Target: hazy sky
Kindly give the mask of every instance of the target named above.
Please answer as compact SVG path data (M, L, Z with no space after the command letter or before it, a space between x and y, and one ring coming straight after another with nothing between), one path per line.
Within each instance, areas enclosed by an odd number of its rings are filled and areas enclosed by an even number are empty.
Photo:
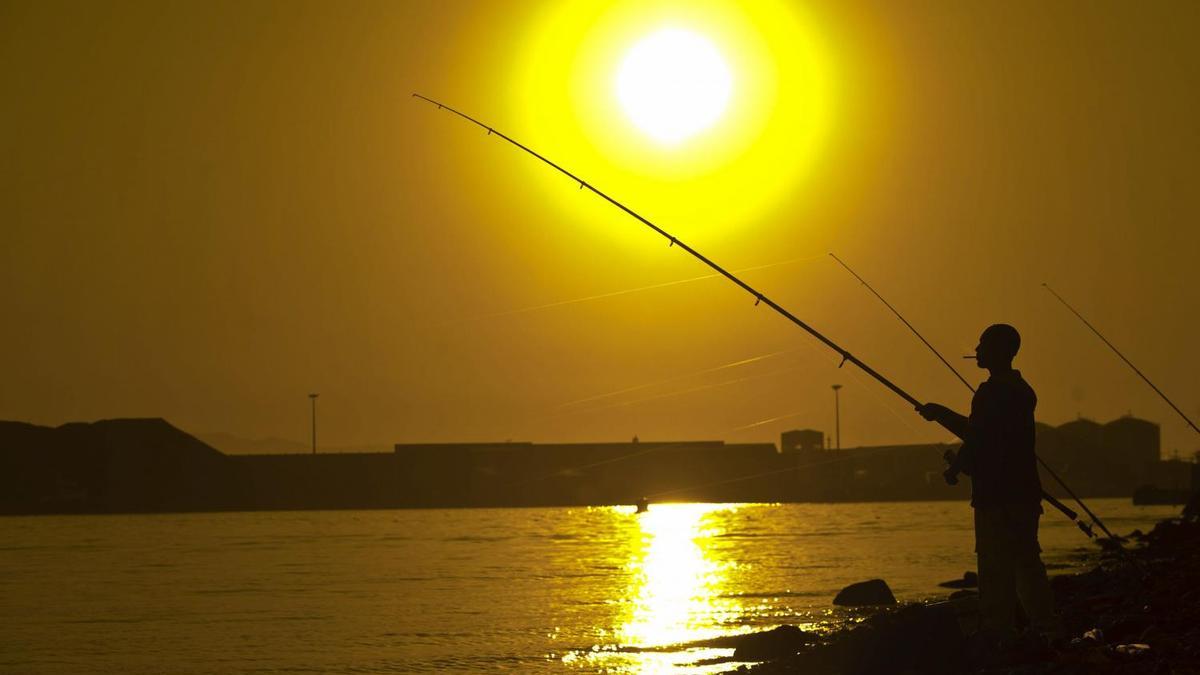
M574 63L570 44L546 47L549 12L566 12L558 2L164 2L60 3L0 2L0 417L49 424L110 417L161 416L187 430L307 439L310 391L320 391L321 442L333 445L420 441L690 439L773 440L788 427L833 428L832 383L841 383L843 445L945 439L895 398L723 280L711 279L524 312L515 310L701 276L708 271L628 217L484 133L409 96L414 90L443 99L528 142L572 138L540 149L732 269L793 261L745 273L749 281L920 398L965 408L970 395L898 322L825 254L838 252L951 357L969 353L982 327L1001 320L1018 326L1026 342L1016 364L1039 393L1039 419L1057 424L1081 415L1104 421L1129 412L1162 423L1165 453L1195 451L1200 439L1039 284L1052 283L1188 413L1200 417L1196 259L1200 251L1200 51L1195 44L1200 4L1179 2L813 3L796 7L805 28L791 48L818 43L829 86L807 100L827 114L819 144L799 148L812 121L785 108L793 62L778 63L779 105L755 108L775 135L725 128L742 150L631 164L612 161L557 93L554 78ZM674 3L659 2L645 29L669 20ZM703 177L678 171L729 156ZM629 135L621 152L660 152ZM720 370L716 366L780 351L778 356ZM620 396L577 401L636 386Z

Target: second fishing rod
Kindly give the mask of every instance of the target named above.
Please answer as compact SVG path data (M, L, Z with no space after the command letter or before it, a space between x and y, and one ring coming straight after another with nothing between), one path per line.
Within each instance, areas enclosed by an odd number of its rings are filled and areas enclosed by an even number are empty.
M765 305L818 340L841 356L842 361L839 367L850 362L918 410L922 403L848 351L828 338L737 276L628 207L563 167L500 131L460 111L420 94L413 93L413 97L420 99L458 116L487 131L489 136L494 135L540 160L577 183L580 190L586 189L623 211L669 241L670 247L678 247L739 287L755 298L755 305ZM1070 518L1076 521L1076 514L1056 499L1043 492L1043 498ZM943 425L947 430L954 431Z

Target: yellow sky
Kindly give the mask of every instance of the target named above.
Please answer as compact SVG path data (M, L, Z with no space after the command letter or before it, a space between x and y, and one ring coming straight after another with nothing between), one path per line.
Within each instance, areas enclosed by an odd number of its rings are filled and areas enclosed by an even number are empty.
M631 219L505 144L408 96L416 90L455 105L543 151L731 269L797 261L746 273L747 279L918 397L966 407L967 391L824 253L835 250L949 355L968 353L982 327L997 320L1014 323L1026 340L1017 364L1040 393L1039 418L1058 424L1081 414L1105 420L1130 411L1163 424L1165 452L1200 447L1181 420L1038 285L1049 280L1191 415L1200 416L1200 366L1195 358L1200 155L1200 55L1192 36L1200 9L1185 3L811 3L719 20L733 64L757 64L738 81L761 95L682 160L647 147L621 119L606 127L604 59L641 31L637 15L621 16L618 29L590 30L595 4L411 2L385 3L0 3L0 218L1 418L47 423L120 416L163 416L187 430L306 438L309 391L320 391L322 441L331 444L471 440L773 439L786 427L832 428L832 383L842 383L844 445L943 439L881 387L837 366L836 357L720 279L704 280L527 312L512 310L696 277L708 271ZM646 31L672 20L679 3L647 3ZM659 384L589 405L565 403L654 382ZM729 369L714 367L779 350L785 354ZM717 16L732 3L688 4ZM820 101L813 76L799 72L819 61ZM739 430L758 420L794 414L777 422Z

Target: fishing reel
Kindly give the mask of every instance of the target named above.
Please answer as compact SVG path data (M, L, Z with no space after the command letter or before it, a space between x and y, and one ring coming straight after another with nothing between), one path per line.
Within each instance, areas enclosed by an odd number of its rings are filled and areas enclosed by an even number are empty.
M961 467L957 465L958 454L954 448L947 448L943 455L943 459L947 462L947 467L942 474L947 484L953 486L959 484L958 475L962 472Z

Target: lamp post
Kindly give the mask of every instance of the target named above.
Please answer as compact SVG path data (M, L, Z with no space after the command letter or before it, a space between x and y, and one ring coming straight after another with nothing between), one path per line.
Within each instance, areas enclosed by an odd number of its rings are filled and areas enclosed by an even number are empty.
M308 396L311 402L312 420L312 453L316 455L316 400L319 395L318 393L310 393Z
M843 386L839 384L833 384L832 386L835 396L835 439L836 449L841 450L840 437L840 406L839 391Z

